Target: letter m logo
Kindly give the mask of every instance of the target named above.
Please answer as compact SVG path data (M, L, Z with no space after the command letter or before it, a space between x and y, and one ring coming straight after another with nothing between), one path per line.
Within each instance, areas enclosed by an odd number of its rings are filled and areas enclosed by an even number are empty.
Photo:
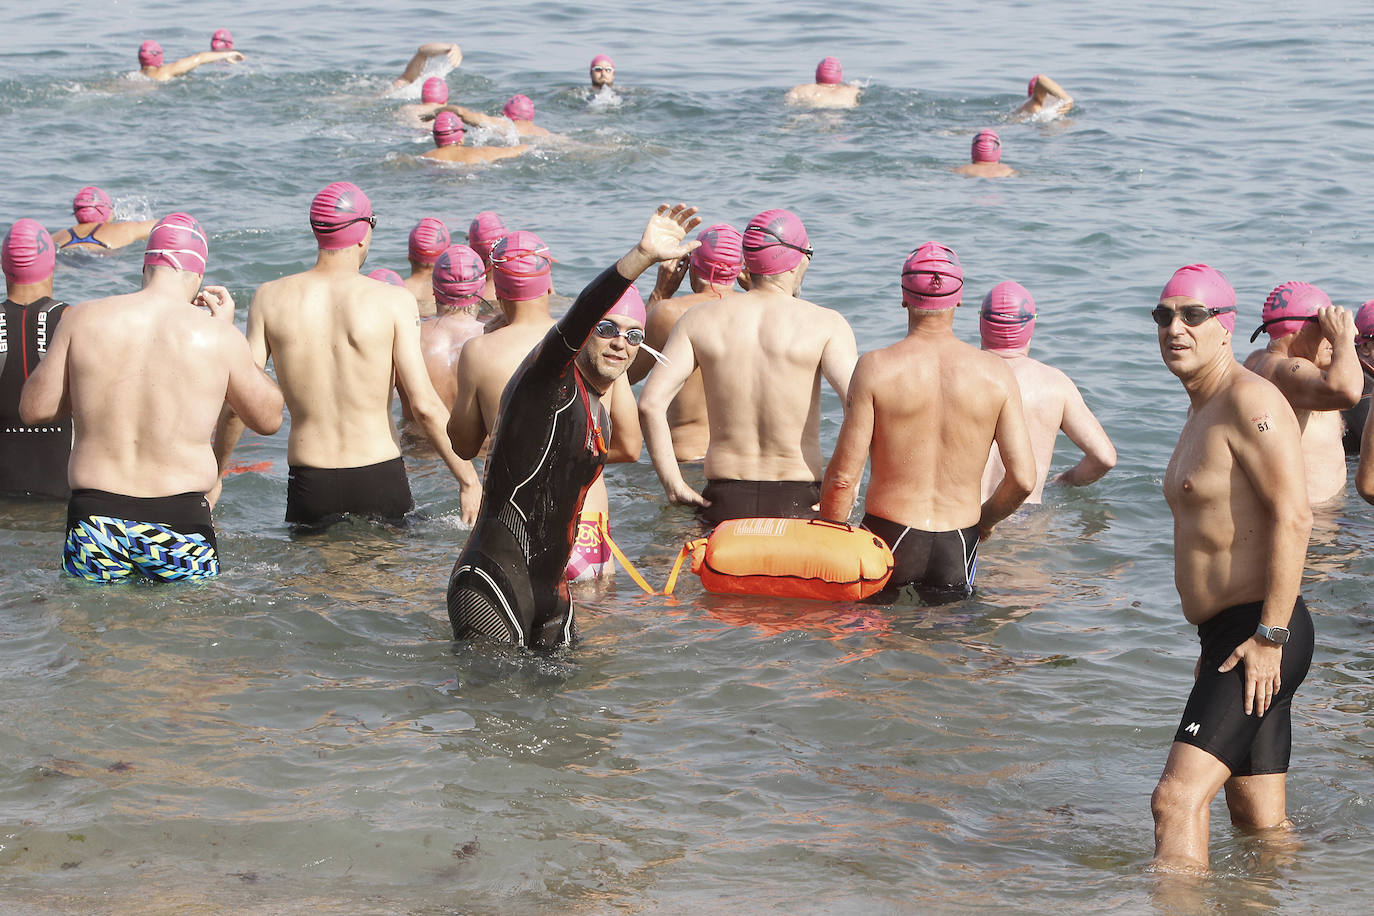
M1184 730L1195 737L1197 736L1200 730L1200 724L1196 722L1191 722Z

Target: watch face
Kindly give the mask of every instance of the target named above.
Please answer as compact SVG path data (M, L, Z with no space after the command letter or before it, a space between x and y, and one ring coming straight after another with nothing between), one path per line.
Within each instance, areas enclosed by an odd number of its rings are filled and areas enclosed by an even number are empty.
M1277 644L1286 644L1289 638L1289 629L1281 627L1269 627L1267 628L1262 628L1261 633L1266 639Z

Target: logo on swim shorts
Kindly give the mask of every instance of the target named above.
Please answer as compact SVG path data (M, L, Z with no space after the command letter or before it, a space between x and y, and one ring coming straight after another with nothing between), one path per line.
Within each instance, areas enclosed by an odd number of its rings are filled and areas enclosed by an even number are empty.
M1200 730L1200 724L1196 722L1192 722L1183 730L1196 737Z

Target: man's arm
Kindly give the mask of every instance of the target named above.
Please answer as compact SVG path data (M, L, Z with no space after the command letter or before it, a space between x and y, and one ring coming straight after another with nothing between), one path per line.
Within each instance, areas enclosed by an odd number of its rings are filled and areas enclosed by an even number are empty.
M281 427L283 416L284 400L279 387L254 360L252 349L247 340L233 325L234 303L227 289L221 286L206 286L196 295L195 304L207 308L211 317L223 323L221 334L229 372L224 403L242 423L262 435L272 435Z
M874 424L874 403L872 390L865 370L868 363L861 358L854 369L848 389L843 422L832 457L826 469L822 485L819 518L847 522L854 506L871 446Z
M1016 510L1033 490L1037 479L1037 470L1028 429L1024 421L1022 401L1018 385L1010 370L1005 369L1006 396L996 424L994 436L1005 470L1003 478L991 495L983 504L979 524L980 540L986 540L996 524Z
M605 463L631 463L639 461L643 439L634 395L627 377L623 374L614 382L609 394L610 402L608 411L611 427L611 436Z
M852 329L844 318L837 312L832 312L834 324L834 328L822 352L820 367L823 374L842 402L847 400L848 387L858 359L857 346Z
M470 109L464 106L453 104L442 106L429 113L422 115L421 120L426 122L433 121L440 111L448 111L456 115L469 126L498 130L512 123L503 116L493 116Z
M1064 379L1066 400L1060 428L1083 453L1083 457L1078 464L1056 477L1053 483L1072 486L1083 486L1098 480L1115 466L1117 458L1114 446L1100 423L1087 406L1080 391L1066 375Z
M689 261L685 258L660 262L657 273L655 287L645 303L651 308L659 300L672 298L678 290L689 268Z
M429 58L439 55L446 55L451 68L460 66L462 58L462 53L460 48L456 43L425 43L420 46L407 64L401 75L393 81L393 86L400 87L411 83L422 74Z
M651 373L640 394L639 403L640 424L652 463L670 503L705 506L709 505L702 496L685 483L677 462L667 415L668 407L697 366L690 335L691 311L675 327L663 349L665 360Z
M69 308L60 321L45 355L22 388L19 407L20 419L27 425L32 426L55 422L68 416L71 409L67 360L74 314Z
M1370 503L1374 505L1374 417L1368 417L1362 431L1360 454L1355 480L1357 490L1360 496Z
M167 78L183 75L202 65L223 60L234 62L240 62L245 59L244 54L236 50L224 51L203 51L178 60L166 66L162 74Z
M455 453L463 459L471 460L478 454L489 431L483 419L478 391L479 363L476 347L472 346L473 341L481 338L473 338L463 344L456 367L457 383L457 398L451 412L446 431Z
M213 449L220 475L224 474L235 447L243 432L244 424L227 401L222 410L213 435ZM262 301L264 297L265 284L256 291L250 306L246 324L246 336L252 361L260 369L264 370L270 354L270 348L266 338ZM233 304L231 298L228 304L230 322L232 322ZM206 300L206 305L214 316L215 311ZM217 307L223 307L223 303L217 303Z

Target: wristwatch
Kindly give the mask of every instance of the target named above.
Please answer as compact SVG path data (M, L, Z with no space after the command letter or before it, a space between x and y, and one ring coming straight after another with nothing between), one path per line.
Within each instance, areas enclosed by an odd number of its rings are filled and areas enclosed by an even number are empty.
M1289 629L1284 627L1270 627L1260 623L1257 628L1256 635L1278 645L1284 645L1289 641L1290 635Z

